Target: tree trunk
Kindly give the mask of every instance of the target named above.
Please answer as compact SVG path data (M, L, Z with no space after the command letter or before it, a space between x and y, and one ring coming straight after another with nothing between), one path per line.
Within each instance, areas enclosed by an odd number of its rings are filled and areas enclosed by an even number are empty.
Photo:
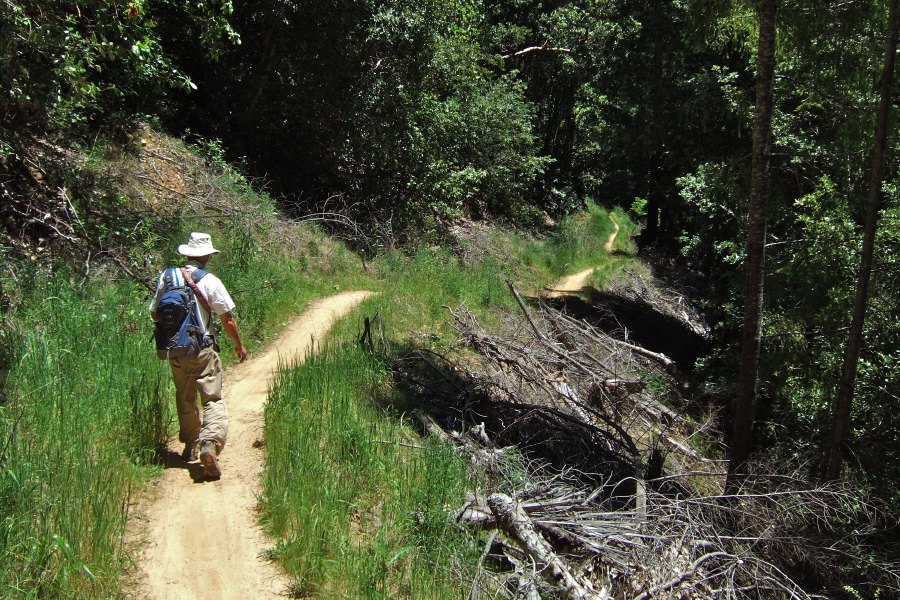
M898 33L898 0L890 0L884 67L882 76L874 145L872 170L870 182L859 271L857 280L850 327L832 418L831 430L826 442L820 476L823 481L833 480L839 478L842 462L841 448L848 430L859 357L863 339L863 327L868 298L868 290L873 261L874 245L880 208L891 97L891 88Z
M756 397L760 346L760 324L763 302L765 254L766 214L770 164L773 79L775 62L775 44L777 0L759 0L759 28L756 92L748 229L746 249L746 278L744 290L744 313L740 376L729 467L728 487L732 489L736 482L735 476L741 473L751 449Z
M662 80L662 43L658 37L654 47L654 77L651 100L651 119L652 143L657 144L651 151L649 163L649 184L647 208L647 219L646 228L641 232L640 243L642 248L654 244L659 237L662 198L661 179L662 164L661 153L662 149L658 145L662 144L660 129L657 124L662 118L661 112Z

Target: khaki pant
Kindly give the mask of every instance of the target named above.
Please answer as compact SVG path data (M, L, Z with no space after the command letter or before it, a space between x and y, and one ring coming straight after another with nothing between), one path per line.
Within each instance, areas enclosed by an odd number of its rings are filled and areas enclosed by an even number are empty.
M179 438L182 443L214 441L218 452L222 451L226 443L228 427L228 417L226 403L222 395L222 370L219 356L211 346L200 350L200 354L173 359L169 361L176 388L176 403L180 429ZM203 410L202 421L197 401L198 393Z

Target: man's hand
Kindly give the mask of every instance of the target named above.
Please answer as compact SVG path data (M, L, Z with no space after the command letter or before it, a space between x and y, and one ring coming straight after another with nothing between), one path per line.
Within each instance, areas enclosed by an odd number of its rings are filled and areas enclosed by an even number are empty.
M240 363L242 363L246 360L247 356L247 350L242 344L240 347L236 346L236 352Z

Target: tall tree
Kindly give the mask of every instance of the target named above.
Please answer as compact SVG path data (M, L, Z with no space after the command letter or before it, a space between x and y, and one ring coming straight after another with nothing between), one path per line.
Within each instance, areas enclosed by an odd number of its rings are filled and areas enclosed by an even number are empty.
M757 390L760 343L760 326L763 304L766 221L766 200L768 194L772 128L773 84L775 64L777 0L760 0L758 10L759 32L757 56L756 99L755 106L748 229L746 248L746 276L744 288L744 313L739 384L729 467L729 488L737 482L734 476L741 472L751 449Z
M842 462L841 448L848 431L861 346L863 341L863 326L867 307L877 225L880 209L884 176L888 126L890 111L892 82L895 60L898 30L897 0L890 0L884 63L881 80L873 156L859 271L856 284L850 328L836 397L833 410L831 428L824 450L821 474L822 480L833 480L839 476Z

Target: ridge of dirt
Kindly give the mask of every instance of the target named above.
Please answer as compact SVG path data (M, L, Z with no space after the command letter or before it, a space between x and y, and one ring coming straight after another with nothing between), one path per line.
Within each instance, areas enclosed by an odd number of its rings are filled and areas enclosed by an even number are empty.
M275 564L264 557L275 543L266 537L258 521L259 473L264 465L263 432L263 408L274 372L280 365L302 362L307 354L315 351L335 321L346 315L374 292L352 291L318 299L278 337L263 353L227 370L223 381L230 416L228 444L218 460L224 474L219 481L205 480L200 463L182 463L178 452L169 451L165 461L166 470L151 485L153 489L133 509L126 535L130 545L138 549L133 553L136 569L130 597L151 600L194 600L198 598L215 598L219 600L266 600L286 597L288 579Z

